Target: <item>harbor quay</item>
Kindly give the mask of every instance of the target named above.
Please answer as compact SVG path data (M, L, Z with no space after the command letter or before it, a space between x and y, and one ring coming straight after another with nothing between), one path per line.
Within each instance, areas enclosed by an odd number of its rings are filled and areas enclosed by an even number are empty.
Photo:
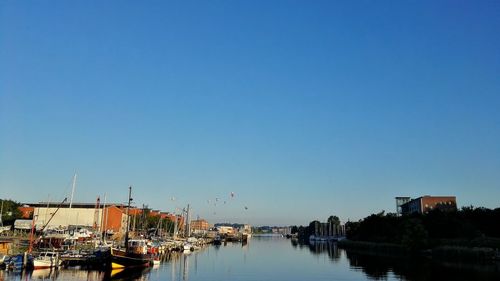
M168 258L175 252L189 252L198 250L209 244L220 244L228 241L246 243L251 234L251 227L243 224L241 228L229 226L213 226L204 219L191 220L189 204L182 212L178 214L142 207L133 206L130 187L128 204L122 204L101 202L99 198L93 203L79 203L67 202L67 198L60 202L21 203L14 211L16 218L11 225L2 226L0 234L0 268L11 270L30 269L56 269L66 267L79 266L86 269L97 269L102 270L133 267L150 267Z

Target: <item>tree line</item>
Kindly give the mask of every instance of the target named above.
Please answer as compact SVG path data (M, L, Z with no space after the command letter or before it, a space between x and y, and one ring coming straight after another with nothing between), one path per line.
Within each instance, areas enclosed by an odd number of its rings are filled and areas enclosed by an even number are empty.
M426 214L414 214L401 216L391 213L386 214L383 212L377 214L373 214L359 221L346 223L346 235L349 240L358 241L399 244L408 249L417 250L438 246L445 245L467 246L474 247L489 247L496 248L500 247L500 208L491 209L469 206L456 211L448 211L434 210Z
M299 240L305 240L309 239L310 236L314 234L315 230L317 227L321 222L317 220L316 220L309 222L308 226L292 226L291 228L291 232L292 234L296 234ZM340 221L339 217L332 215L328 217L327 222L330 223L330 222L337 227L340 226Z

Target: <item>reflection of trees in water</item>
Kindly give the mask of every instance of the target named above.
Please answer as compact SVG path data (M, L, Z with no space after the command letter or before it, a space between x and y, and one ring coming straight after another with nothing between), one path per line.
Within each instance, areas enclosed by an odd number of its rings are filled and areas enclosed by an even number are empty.
M430 280L455 280L459 281L466 280L500 280L500 265L483 265L445 264L436 262L423 258L400 258L370 255L350 251L346 249L346 255L349 261L351 267L360 269L370 278L377 279L387 279L388 273L392 271L394 275L405 280L417 281Z
M380 279L386 279L388 275L389 271L393 270L393 262L389 262L389 258L363 255L346 251L346 255L349 261L350 266L354 268L360 269L369 277L377 280Z
M338 262L340 259L341 255L340 250L337 246L337 243L332 241L326 241L320 242L310 243L307 245L296 240L291 240L291 243L293 247L297 247L298 245L301 249L302 248L307 246L309 248L310 252L316 255L327 253L330 259L334 262Z
M473 280L485 280L487 281L500 280L500 263L486 265L482 264L465 264L437 262L426 258L389 257L384 255L376 255L355 251L338 249L336 242L323 242L307 244L297 240L291 240L292 247L301 249L307 247L312 254L317 255L327 253L332 262L339 262L343 251L347 258L351 268L361 270L368 278L377 280L388 279L390 271L399 279L413 281L444 280L454 280L458 281Z

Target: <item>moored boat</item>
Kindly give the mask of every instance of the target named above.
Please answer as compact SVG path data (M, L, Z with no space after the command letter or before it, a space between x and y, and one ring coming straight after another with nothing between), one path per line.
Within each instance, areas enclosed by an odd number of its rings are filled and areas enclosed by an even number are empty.
M0 254L0 268L4 268L6 264L10 259L10 257L8 255Z
M125 250L111 248L111 269L120 269L134 267L146 267L150 265L151 259L147 252L147 241L144 239L135 239L129 240L129 228L128 230L129 222L129 213L130 205L132 200L131 195L131 187L129 187L129 195L127 211L127 226L125 236Z
M223 240L221 236L219 235L218 235L214 238L213 243L215 245L221 245Z
M193 251L194 249L194 247L189 243L185 243L183 247L183 250L186 251Z
M43 252L33 260L33 268L36 269L45 269L50 268L57 267L61 266L62 262L62 261L55 252Z
M144 249L140 249L145 246L145 240L130 240L128 250L123 250L112 248L111 251L111 266L113 269L133 267L148 267L151 260Z

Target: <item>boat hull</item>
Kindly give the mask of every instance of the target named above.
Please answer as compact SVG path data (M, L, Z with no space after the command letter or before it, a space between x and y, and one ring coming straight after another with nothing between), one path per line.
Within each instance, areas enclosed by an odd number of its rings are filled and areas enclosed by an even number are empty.
M55 267L58 267L62 265L62 261L59 257L55 252L43 252L37 257L33 260L33 268L36 269L47 269Z
M43 261L38 260L34 260L33 263L33 268L36 269L46 269L54 267L56 267L60 266L60 262L58 263L54 262L56 261L41 260Z
M147 256L142 254L127 253L127 252L115 249L111 249L111 268L114 269L126 268L135 267L149 267L151 259Z

